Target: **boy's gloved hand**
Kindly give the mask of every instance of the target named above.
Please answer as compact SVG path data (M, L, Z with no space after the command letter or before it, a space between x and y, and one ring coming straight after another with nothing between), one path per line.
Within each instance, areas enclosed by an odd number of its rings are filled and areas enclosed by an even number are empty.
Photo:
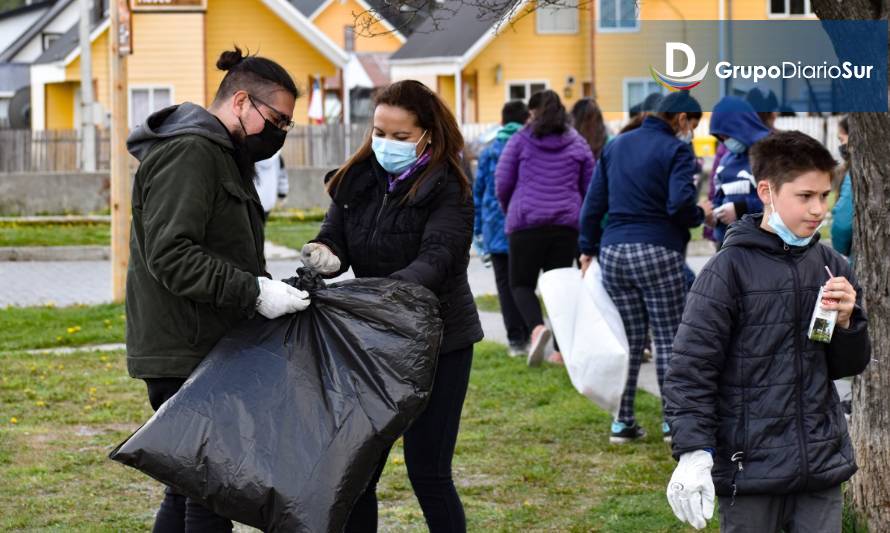
M306 267L324 275L336 273L341 267L341 263L338 257L326 246L320 243L309 243L304 245L301 251L301 260Z
M257 277L260 292L257 302L257 311L266 318L274 319L284 315L298 312L307 308L310 303L309 294L282 282L263 277Z
M701 529L705 527L709 519L713 517L714 509L715 491L711 475L711 469L713 465L713 459L710 453L704 450L699 450L681 455L678 465L674 471L667 489L667 499L676 517L680 520L688 523L697 529Z

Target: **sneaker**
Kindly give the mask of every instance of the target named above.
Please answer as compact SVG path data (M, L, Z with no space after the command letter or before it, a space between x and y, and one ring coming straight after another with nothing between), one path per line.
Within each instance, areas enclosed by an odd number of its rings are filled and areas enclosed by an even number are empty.
M635 423L634 425L629 426L622 422L614 421L611 427L610 443L615 444L620 444L644 438L646 434L645 430Z
M508 357L517 357L525 355L528 353L528 343L511 343L508 347Z
M670 428L667 422L663 422L662 427L663 441L667 443L671 443L672 441L672 437L671 433Z
M540 365L544 357L544 351L552 335L550 330L544 325L539 325L534 329L528 353L527 362L528 366L535 367Z

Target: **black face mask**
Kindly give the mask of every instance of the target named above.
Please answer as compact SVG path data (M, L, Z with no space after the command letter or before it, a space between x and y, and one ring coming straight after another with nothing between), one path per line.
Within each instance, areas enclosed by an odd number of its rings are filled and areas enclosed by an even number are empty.
M245 135L243 140L246 150L253 162L257 162L270 158L281 149L287 136L287 132L277 127L268 120L264 118L264 126L261 132L257 134ZM246 130L239 117L242 128L246 134Z
M839 151L841 156L845 161L849 161L850 157L850 155L847 143L844 143L839 145Z

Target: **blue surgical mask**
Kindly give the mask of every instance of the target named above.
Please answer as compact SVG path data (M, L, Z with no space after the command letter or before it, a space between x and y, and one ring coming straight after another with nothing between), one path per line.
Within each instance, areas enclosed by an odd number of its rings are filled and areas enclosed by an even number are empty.
M419 140L415 143L404 141L393 140L375 136L372 139L372 149L379 164L391 175L397 175L403 172L409 168L416 162L418 158L416 150L418 145L423 139L427 133L425 130Z
M725 147L731 152L735 154L740 154L744 153L747 149L747 145L736 139L729 137L724 142Z
M802 247L808 245L814 236L825 223L824 219L816 229L813 234L808 237L799 237L795 234L787 227L775 208L771 188L768 184L770 197L770 208L771 212L768 219L768 224L785 243L790 246Z

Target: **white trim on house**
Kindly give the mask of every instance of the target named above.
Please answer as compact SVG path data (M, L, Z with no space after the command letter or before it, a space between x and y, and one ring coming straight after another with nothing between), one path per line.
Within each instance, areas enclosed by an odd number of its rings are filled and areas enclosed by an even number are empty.
M90 42L91 44L97 40L100 35L110 27L110 19L106 18L103 22L92 31L90 35ZM78 44L62 61L62 65L67 66L80 56L80 45Z
M460 58L460 68L463 69L499 35L499 30L502 26L503 22L511 20L515 16L523 10L530 0L520 0L511 10L489 28L489 30L468 49Z
M339 68L344 68L349 60L349 54L325 34L295 7L286 0L259 0L301 35L327 58Z
M403 45L406 41L406 37L387 20L381 16L376 17L379 22L387 31L392 33ZM310 21L314 22L317 17L336 0L326 0L307 17ZM372 6L371 6L364 0L355 0L364 11L374 11Z
M51 63L49 64L40 64L32 65L30 70L31 84L31 122L32 130L38 131L42 131L46 129L46 111L45 107L46 103L45 88L46 84L53 83L66 82L65 67L58 63Z
M462 68L458 58L451 58L450 60L438 61L434 63L412 64L406 64L394 62L390 62L391 77L393 81L423 77L428 76L444 76L453 75L458 70Z

